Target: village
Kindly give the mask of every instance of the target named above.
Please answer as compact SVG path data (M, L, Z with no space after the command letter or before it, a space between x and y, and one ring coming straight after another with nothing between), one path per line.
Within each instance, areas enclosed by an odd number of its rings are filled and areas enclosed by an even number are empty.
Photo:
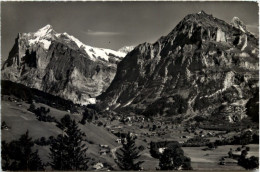
M87 140L90 152L92 157L90 162L93 170L108 170L117 169L116 162L117 160L116 153L122 146L122 141L129 132L135 139L136 146L141 156L140 158L145 161L143 165L143 170L155 169L158 165L158 159L151 156L151 143L155 144L164 142L165 144L177 141L182 147L186 155L191 158L192 165L197 169L202 169L201 165L206 163L211 158L211 162L209 168L222 168L227 169L234 168L239 169L243 168L237 165L237 160L243 150L248 150L248 157L253 155L258 157L259 144L247 144L243 145L238 142L234 142L233 138L243 133L258 134L258 126L256 125L247 126L242 124L235 128L231 123L229 126L230 130L226 130L225 125L209 125L204 121L203 123L196 119L192 119L183 123L176 122L179 117L158 117L150 118L140 115L132 114L128 115L114 112L109 114L102 114L97 117L93 116L93 120L83 125L83 126L88 127L93 126L94 128L90 130L95 132L91 133L94 137ZM28 111L29 104L28 104L21 100L10 96L2 96L2 101L3 101L11 105L12 109L25 109L21 116L24 116ZM79 113L71 113L69 111L58 111L48 106L44 105L46 109L50 109L50 116L57 118L67 113L69 113L79 121L83 116ZM1 129L6 133L12 132L13 128L13 125L10 126L10 121L2 121ZM96 140L99 131L110 133L109 139L101 140ZM157 151L162 154L165 149L165 146L159 147ZM36 103L37 107L41 107L43 104ZM103 138L106 134L102 133ZM7 119L4 115L3 119ZM231 151L233 155L229 155ZM90 133L86 132L88 136Z

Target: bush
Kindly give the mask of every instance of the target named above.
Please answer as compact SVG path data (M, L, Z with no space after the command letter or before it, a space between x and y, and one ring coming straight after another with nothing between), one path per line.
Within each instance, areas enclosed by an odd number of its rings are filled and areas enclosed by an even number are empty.
M159 153L159 148L174 146L175 145L180 146L180 144L178 142L174 141L165 141L163 142L151 142L150 145L150 152L151 156L155 158L159 158L161 155L160 151Z
M145 150L145 147L142 145L137 148L141 151Z
M209 142L211 143L207 144L208 148L213 149L213 148L217 148L217 147L213 142Z
M57 122L56 118L49 115L47 115L50 111L49 107L46 111L46 108L44 107L40 107L38 108L33 111L39 121L48 122Z
M36 108L34 103L30 104L30 107L28 108L28 112L29 111L34 113L35 109Z
M84 112L83 111L83 116L80 122L83 126L84 125L86 124L86 119L88 122L92 122L93 118L96 117L96 111L93 109L86 108Z
M258 123L259 121L259 101L258 101L259 99L259 89L257 89L258 91L255 93L253 98L249 99L249 100L246 105L246 110L247 108L246 114L251 118L253 122Z
M50 140L48 140L44 137L39 138L41 139L37 139L33 142L36 144L40 146L45 146L50 145ZM52 135L52 137L53 137L53 136Z
M177 170L181 167L184 170L191 170L191 161L189 157L184 156L184 153L179 144L169 144L162 154L159 159L159 164L160 170Z
M248 170L258 169L259 167L259 158L254 156L252 156L249 158L240 157L238 160L238 165L242 166L243 167Z
M255 144L259 144L259 135L257 134L253 134L252 139L252 143Z
M157 115L157 114L170 116L175 115L182 114L186 112L188 107L187 101L184 99L179 95L173 95L175 96L165 97L161 98L157 100L148 106L143 113L143 115L148 117ZM165 112L165 109L169 109L167 110Z
M197 116L193 118L196 122L202 122L206 120L207 119L201 116Z

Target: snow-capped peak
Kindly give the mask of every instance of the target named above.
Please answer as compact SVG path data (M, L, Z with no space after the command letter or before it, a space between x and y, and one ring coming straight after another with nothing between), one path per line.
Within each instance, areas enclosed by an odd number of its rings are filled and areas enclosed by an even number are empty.
M47 25L40 29L38 31L33 34L38 37L42 37L46 35L52 31L53 31L53 30L52 26L48 24L49 25Z
M44 47L43 48L47 50L49 47L51 43L51 41L53 38L53 33L55 33L55 31L54 31L52 26L48 24L49 25L47 25L33 33L25 34L26 35L29 37L28 41L30 46L35 44L39 44Z
M131 51L136 47L134 46L125 46L121 48L118 50L120 52L127 53Z
M124 52L118 52L113 50L100 48L93 47L86 45L79 40L73 36L65 32L63 33L57 33L54 31L52 26L48 24L42 28L37 31L33 33L24 34L28 39L29 45L31 46L37 44L38 44L44 48L44 49L48 50L52 40L59 39L65 39L61 35L65 36L66 41L73 42L77 45L78 48L83 48L90 58L90 59L94 61L98 59L109 61L110 57L114 56L114 60L118 61L125 57L126 53Z
M78 47L79 48L83 48L90 58L94 61L99 58L105 60L105 61L109 61L110 55L114 55L120 58L121 58L125 57L126 53L122 52L118 52L113 50L100 48L90 46L86 45L79 40L73 36L68 34L69 33L64 32L63 35L64 35L72 41L75 42ZM114 59L117 60L121 60L119 59Z

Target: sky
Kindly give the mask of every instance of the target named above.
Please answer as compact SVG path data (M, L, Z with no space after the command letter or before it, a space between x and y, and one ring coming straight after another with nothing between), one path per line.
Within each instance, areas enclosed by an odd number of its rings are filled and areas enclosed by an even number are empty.
M34 32L48 24L52 25L55 31L59 33L67 32L69 34L74 36L87 45L103 48L108 48L116 50L124 46L137 45L146 42L153 43L162 36L167 35L187 14L196 13L202 10L212 15L229 23L234 16L239 17L247 26L248 30L258 35L258 27L259 23L258 12L258 4L254 2L171 2L166 2L1 2L1 59L6 59L10 51L19 32Z

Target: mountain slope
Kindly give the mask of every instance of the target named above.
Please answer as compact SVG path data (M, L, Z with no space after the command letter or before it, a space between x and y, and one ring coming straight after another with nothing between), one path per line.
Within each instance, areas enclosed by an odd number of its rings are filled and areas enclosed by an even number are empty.
M244 105L248 99L253 95L254 88L258 87L258 40L251 34L203 12L187 15L168 35L160 38L155 44L143 43L133 49L118 65L116 76L107 90L98 98L100 101L99 106L104 109L129 110L150 116L157 115L202 114L207 115L211 114L218 115L232 122L240 119L245 116L245 110Z
M121 47L118 51L119 52L128 53L132 51L135 47L136 46L123 46L125 47Z
M52 26L48 25L33 33L19 33L14 45L9 54L9 56L2 68L2 79L11 81L23 84L29 87L38 89L54 95L60 96L63 98L71 100L75 103L84 104L95 103L95 97L103 92L107 88L114 77L117 63L125 56L125 53L117 52L112 50L93 47L84 44L74 37L66 33L58 33L53 30Z

